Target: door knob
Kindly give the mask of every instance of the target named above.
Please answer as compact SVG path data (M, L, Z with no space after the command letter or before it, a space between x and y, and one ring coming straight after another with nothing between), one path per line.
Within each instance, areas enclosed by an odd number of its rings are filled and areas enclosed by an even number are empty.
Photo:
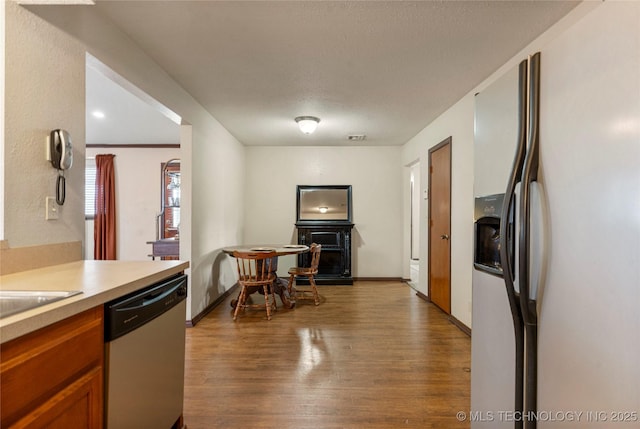
M449 239L449 235L445 234L443 234L439 237L444 240L448 240Z

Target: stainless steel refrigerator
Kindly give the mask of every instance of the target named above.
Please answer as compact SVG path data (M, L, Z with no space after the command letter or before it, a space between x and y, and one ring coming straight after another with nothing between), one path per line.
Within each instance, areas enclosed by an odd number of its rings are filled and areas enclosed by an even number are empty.
M533 427L571 428L576 427L613 428L640 427L640 226L640 2L615 2L600 4L476 96L474 190L476 197L473 280L471 418L472 428Z

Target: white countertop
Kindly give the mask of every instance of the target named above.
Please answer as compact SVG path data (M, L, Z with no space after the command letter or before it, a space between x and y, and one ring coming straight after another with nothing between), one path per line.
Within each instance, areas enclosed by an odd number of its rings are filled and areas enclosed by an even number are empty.
M8 341L112 300L120 297L183 271L189 267L189 263L182 261L100 261L86 260L0 276L0 290L45 290L81 291L83 293L0 319L0 344Z

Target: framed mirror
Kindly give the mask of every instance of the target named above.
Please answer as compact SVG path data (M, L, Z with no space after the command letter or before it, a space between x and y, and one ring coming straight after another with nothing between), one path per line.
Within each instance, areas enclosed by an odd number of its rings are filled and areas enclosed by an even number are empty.
M351 192L351 185L335 185L319 186L297 185L297 223L352 223Z

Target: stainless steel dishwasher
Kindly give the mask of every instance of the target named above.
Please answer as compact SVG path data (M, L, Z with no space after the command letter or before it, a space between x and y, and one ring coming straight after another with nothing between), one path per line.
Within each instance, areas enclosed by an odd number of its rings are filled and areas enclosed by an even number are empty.
M170 429L180 419L183 407L184 381L187 275L179 275L105 304L105 427L109 429Z

